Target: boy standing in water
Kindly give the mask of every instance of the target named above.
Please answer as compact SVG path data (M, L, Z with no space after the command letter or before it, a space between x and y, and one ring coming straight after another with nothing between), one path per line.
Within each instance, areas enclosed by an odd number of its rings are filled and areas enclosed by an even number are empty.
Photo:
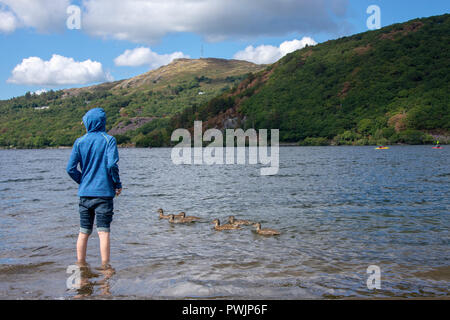
M77 243L77 257L79 265L86 265L86 252L88 239L93 229L94 218L96 217L97 231L99 236L102 266L108 269L110 258L110 226L113 216L113 202L114 196L119 196L122 190L122 186L120 181L118 163L119 157L115 138L106 134L106 115L104 110L100 108L90 109L84 116L83 120L87 133L75 141L67 167L67 171L71 178L79 184L78 194L80 198L79 208L80 216L80 230ZM81 172L77 169L80 163Z

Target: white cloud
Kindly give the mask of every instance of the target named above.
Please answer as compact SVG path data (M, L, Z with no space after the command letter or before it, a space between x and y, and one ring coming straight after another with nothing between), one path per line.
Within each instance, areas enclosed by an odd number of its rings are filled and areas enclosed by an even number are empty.
M239 39L246 39L258 36L266 36L283 35L290 32L309 33L329 32L338 34L343 27L342 20L348 6L348 0L284 0L280 1L266 0L159 0L150 1L134 0L83 0L83 29L91 35L143 43L153 43L158 41L164 36L171 33L186 32L200 34L210 41L218 41L233 37Z
M9 9L8 13L10 14L14 13L17 19L16 27L31 27L36 29L41 32L49 32L57 30L63 30L65 27L65 22L67 18L66 9L70 4L70 0L57 0L59 1L51 0L0 0L0 6L5 6Z
M98 62L89 60L78 62L73 59L54 54L49 61L45 61L38 57L30 57L24 60L13 69L11 77L7 80L11 83L25 85L32 85L53 86L62 85L85 84L104 81L111 81L112 77L103 71L102 64Z
M183 58L189 58L189 56L184 54L181 52L176 52L169 54L163 54L161 55L153 51L149 48L144 47L140 47L132 50L127 50L119 56L114 60L116 66L136 66L149 65L151 69L155 69L159 67L171 63L174 59Z
M7 11L0 11L0 32L5 33L9 33L15 31L18 25L18 22L15 16L11 12Z
M194 33L203 36L209 41L220 41L228 38L249 39L260 36L278 36L293 32L314 34L322 32L328 32L338 35L347 30L348 24L344 21L349 5L349 0L187 0L80 0L82 12L81 19L82 31L91 35L148 44L156 43L167 34L182 32ZM0 9L14 15L16 19L16 27L30 27L42 32L62 31L66 26L67 8L73 1L69 0L0 0Z
M32 92L36 95L40 95L49 91L46 89L40 89L38 90L34 92Z
M304 37L300 40L295 39L291 41L286 41L282 43L279 47L268 45L261 45L257 47L249 46L244 50L236 53L233 58L236 59L249 61L258 64L270 64L276 62L287 54L292 52L303 48L307 45L312 46L317 44L312 38L308 37Z

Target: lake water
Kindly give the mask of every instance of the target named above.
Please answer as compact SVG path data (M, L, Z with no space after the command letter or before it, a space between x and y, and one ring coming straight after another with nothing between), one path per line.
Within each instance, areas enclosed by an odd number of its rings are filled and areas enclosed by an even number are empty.
M188 165L174 166L170 160L171 149L120 149L120 170L124 188L123 194L115 202L115 214L112 226L112 263L115 273L107 281L97 268L100 264L98 237L94 232L88 246L88 261L91 267L81 292L66 288L67 268L76 261L75 245L79 226L77 187L64 170L71 150L0 150L0 298L15 299L72 299L80 293L95 298L139 299L218 298L245 299L297 299L401 297L429 297L448 298L450 283L449 249L450 175L450 147L435 151L429 146L395 146L389 150L377 151L372 147L342 147L280 148L280 170L277 176L261 176L257 165L230 165L226 166ZM283 234L276 237L266 237L255 234L253 226L234 231L214 231L211 221L217 217L223 221L230 215L261 222L263 227L279 229ZM184 211L188 214L203 217L206 222L189 225L171 225L165 220L159 220L156 212L159 207L170 213ZM380 266L381 272L381 290L369 290L366 286L368 265Z

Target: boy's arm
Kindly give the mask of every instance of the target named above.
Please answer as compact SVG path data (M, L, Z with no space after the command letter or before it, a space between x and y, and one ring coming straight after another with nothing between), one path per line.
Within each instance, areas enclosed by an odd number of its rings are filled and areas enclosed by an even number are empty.
M78 164L80 161L80 155L78 149L78 145L77 141L76 141L73 147L72 151L66 170L69 175L73 180L79 184L81 183L82 174L78 169Z
M113 136L108 145L107 154L107 165L108 171L113 181L115 190L116 189L122 189L122 185L120 180L118 163L119 161L119 157L116 140Z

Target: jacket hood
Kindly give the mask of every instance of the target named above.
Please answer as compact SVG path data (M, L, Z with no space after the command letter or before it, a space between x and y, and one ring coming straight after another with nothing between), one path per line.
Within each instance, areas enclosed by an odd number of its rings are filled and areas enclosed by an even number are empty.
M83 122L86 128L87 132L97 132L101 131L102 132L106 131L106 115L105 111L101 108L95 108L90 110L85 114L83 118Z

